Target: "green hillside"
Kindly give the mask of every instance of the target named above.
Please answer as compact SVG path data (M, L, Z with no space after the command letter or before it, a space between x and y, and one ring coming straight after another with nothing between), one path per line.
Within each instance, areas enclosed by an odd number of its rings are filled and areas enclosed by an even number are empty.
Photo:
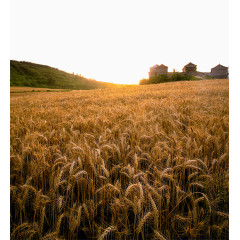
M60 70L56 68L49 67L49 66L32 63L28 62L11 60L10 63L10 86L33 87L43 88L60 89L91 89L113 87L117 85L111 83L101 82L94 80L85 78L85 77L68 73Z

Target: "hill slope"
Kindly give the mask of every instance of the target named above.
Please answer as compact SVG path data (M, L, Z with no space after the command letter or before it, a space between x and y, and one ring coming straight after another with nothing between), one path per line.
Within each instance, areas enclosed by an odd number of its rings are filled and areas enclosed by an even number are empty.
M37 64L29 62L10 60L10 86L22 86L47 88L64 89L91 89L111 87L117 86L115 84L103 82L99 82L94 80L88 79L81 76L68 73L60 70L56 68L54 68L44 65Z

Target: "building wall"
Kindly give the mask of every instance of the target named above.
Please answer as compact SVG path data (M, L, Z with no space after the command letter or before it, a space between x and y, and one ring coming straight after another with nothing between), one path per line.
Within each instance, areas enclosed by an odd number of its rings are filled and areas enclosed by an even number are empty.
M157 68L153 69L150 69L149 75L149 79L151 77L157 76L163 74L168 74L168 67L161 67L163 68L159 68L155 69Z
M152 77L157 76L163 74L167 74L167 72L154 71L150 71L152 72L149 72L149 77Z
M228 73L228 69L222 69L224 68L220 69L212 69L211 71L212 75L217 75L215 76L220 75L227 75Z
M162 74L166 74L168 72L168 68L159 68L154 71L157 73Z
M187 72L185 73L192 72L196 72L196 67L184 67L183 70L183 72Z

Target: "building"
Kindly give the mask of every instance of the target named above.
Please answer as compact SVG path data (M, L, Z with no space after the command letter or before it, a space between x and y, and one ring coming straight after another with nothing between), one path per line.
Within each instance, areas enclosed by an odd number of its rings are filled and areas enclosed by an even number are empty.
M178 72L178 74L184 75L189 74L187 75L192 75L200 79L205 79L210 77L216 78L220 78L225 79L223 78L228 78L229 74L228 71L228 67L227 67L220 65L220 64L215 67L211 69L211 72L201 72L197 71L197 65L194 64L190 62L191 63L189 63L183 67L182 72ZM160 65L157 64L150 68L149 74L149 78L157 76L162 75L162 74L170 76L176 73L175 69L173 69L173 72L168 72L168 67L162 64Z
M168 67L162 64L160 65L155 64L157 65L154 65L154 66L150 68L149 77L149 78L152 77L157 76L163 74L168 74Z
M196 74L197 67L198 66L190 62L189 64L188 62L187 66L186 64L182 70L184 73L191 74Z
M211 76L215 77L216 78L228 78L228 67L223 66L219 64L213 68L211 68Z

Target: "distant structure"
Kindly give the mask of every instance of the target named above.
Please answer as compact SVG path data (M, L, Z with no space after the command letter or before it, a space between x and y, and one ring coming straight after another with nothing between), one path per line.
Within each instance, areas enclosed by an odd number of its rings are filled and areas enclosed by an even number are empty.
M228 76L228 67L223 66L219 64L213 68L211 68L211 75L217 78L227 78Z
M195 76L197 68L197 65L194 64L190 62L191 63L189 63L183 67L182 71L185 73L190 74L194 74Z
M162 64L160 65L157 64L155 65L154 66L150 68L149 77L149 78L155 76L157 76L163 74L168 74L168 67Z
M227 67L220 65L220 64L213 68L211 68L211 72L201 72L197 71L197 65L194 64L190 62L191 63L189 63L183 67L182 72L179 73L182 74L187 74L195 76L201 78L211 77L218 78L228 78L228 67ZM171 75L175 72L175 68L173 71L174 72L168 72L168 67L162 64L160 65L157 64L150 68L149 74L149 78L160 75L164 74L167 75Z

